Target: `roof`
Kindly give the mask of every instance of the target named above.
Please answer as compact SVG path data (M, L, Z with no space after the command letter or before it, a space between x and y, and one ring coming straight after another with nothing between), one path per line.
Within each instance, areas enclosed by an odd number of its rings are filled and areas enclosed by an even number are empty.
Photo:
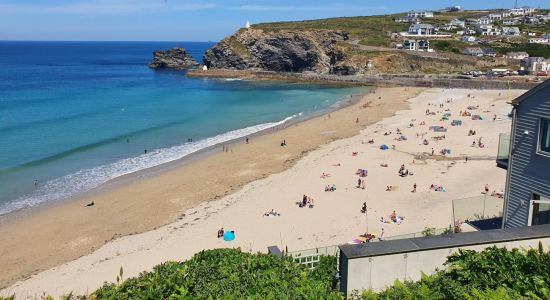
M437 249L454 248L494 243L500 243L519 240L543 238L550 237L550 225L539 225L537 226L531 226L514 228L487 230L472 232L415 238L392 240L374 243L369 243L357 245L342 245L338 247L348 260L349 259L386 255Z
M415 28L413 29L433 29L434 27L430 24L414 24L409 27L409 29Z
M546 88L550 88L550 79L548 79L543 82L539 84L525 93L518 97L512 100L511 103L513 105L518 105L523 101L527 99L531 96Z

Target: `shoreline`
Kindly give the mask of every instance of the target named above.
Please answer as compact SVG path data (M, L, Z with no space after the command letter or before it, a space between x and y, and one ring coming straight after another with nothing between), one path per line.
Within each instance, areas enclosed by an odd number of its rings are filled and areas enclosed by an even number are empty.
M224 142L220 142L193 152L183 157L154 166L145 168L134 172L116 177L88 190L69 197L41 203L37 205L16 210L0 215L0 226L7 224L22 217L28 217L43 210L52 208L57 205L61 205L68 202L81 200L85 198L92 198L97 195L108 192L126 185L132 184L142 180L147 179L203 159L207 159L210 156L219 152L219 149L222 145L233 146L237 144L246 137L236 138ZM275 126L260 130L248 136L250 138L255 138L281 130L296 124L310 120L326 114L334 112L357 103L364 96L372 91L373 87L364 86L365 91L357 94L348 95L328 107L316 111L304 116L296 116L281 124ZM328 84L328 85L337 87L340 85ZM283 120L271 122L276 123Z
M130 196L119 197L120 190L128 190L132 186L139 185L145 181L151 181L186 168L208 163L213 157L223 155L213 146L206 158L202 157L204 151L193 156L202 156L195 160L187 158L187 162L168 163L169 166L153 167L148 173L153 175L133 174L103 185L92 193L73 199L51 203L46 206L26 210L3 221L0 230L0 237L11 242L7 248L14 249L28 243L45 246L43 251L30 250L16 255L2 250L0 266L6 271L0 281L0 286L4 287L38 272L86 255L116 238L148 231L168 224L178 219L185 210L235 192L248 183L261 179L289 168L308 152L331 141L357 134L366 123L362 122L356 128L343 134L335 134L329 138L324 138L303 150L280 161L281 165L270 170L249 176L235 184L223 184L214 191L198 193L200 196L183 203L169 203L170 199L165 199L159 208L142 199L133 204ZM116 210L138 210L131 205L143 204L140 214L126 212L123 220L112 222L106 226L95 224L91 232L86 220L94 220L83 207L92 197L97 205L103 205L106 198L116 198ZM260 133L252 141L282 134L288 130L322 118L322 114L286 126L282 129ZM52 231L67 226L74 226L81 228L67 234L60 234L51 240ZM341 107L337 107L335 111L326 113L338 114L340 111L356 107L358 103L352 103ZM111 210L102 212L112 217L101 216L105 221L115 218L117 214ZM159 216L145 216L151 212L158 212ZM355 101L359 102L365 96L364 94ZM71 249L64 249L63 245L69 245ZM237 140L234 145L242 147ZM34 258L27 262L24 258ZM390 110L396 112L397 107ZM75 212L77 216L69 216ZM143 217L145 221L139 222ZM105 231L103 227L109 227Z

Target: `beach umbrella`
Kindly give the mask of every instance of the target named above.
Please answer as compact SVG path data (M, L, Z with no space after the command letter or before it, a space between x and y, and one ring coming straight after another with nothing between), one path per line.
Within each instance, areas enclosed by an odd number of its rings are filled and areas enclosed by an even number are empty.
M235 235L234 233L230 231L226 231L223 236L224 241L231 241L235 239Z

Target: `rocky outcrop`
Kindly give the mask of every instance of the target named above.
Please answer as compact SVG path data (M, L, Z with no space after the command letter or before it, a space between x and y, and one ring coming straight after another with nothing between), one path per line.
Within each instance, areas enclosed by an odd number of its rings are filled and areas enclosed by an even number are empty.
M338 62L345 60L345 54L338 50L337 43L348 39L348 34L344 31L318 30L310 30L306 31L296 30L264 31L260 29L251 28L241 30L235 34L222 40L215 46L207 51L203 58L203 63L210 69L261 70L283 72L298 72L313 71L319 73L329 73Z
M153 54L154 54L153 61L148 65L150 68L161 69L167 68L172 69L185 69L192 68L198 66L198 63L194 59L185 49L181 48L175 48L167 50L159 51L154 51Z

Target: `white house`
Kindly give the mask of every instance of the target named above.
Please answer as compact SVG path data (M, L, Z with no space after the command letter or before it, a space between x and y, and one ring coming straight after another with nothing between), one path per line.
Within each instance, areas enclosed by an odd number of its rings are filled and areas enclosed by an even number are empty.
M529 38L527 41L527 43L532 44L546 44L550 41L549 40L543 37L536 37L534 38Z
M412 11L408 13L409 18L410 17L419 18L433 18L434 16L433 12L429 11Z
M520 21L515 19L504 19L502 22L503 25L516 25L520 23Z
M525 12L523 8L512 8L514 9L510 9L509 12L511 16L522 16L526 13Z
M496 14L489 14L488 17L492 22L497 22L502 20L503 19L502 14L498 14L500 13Z
M502 34L508 36L520 36L521 33L519 28L517 27L502 27Z
M458 19L454 19L450 21L449 25L459 27L464 28L466 24L465 25L465 21Z
M550 70L550 60L540 57L531 57L523 59L521 63L521 64L529 74L536 74L540 72L549 72Z
M482 17L482 18L475 19L475 24L480 25L488 25L492 23L491 19L490 19L486 17Z
M497 36L501 34L501 30L498 28L494 27L491 25L480 25L476 27L477 32L485 36Z
M422 51L433 52L433 49L430 48L430 45L429 40L405 40L402 45L402 49L406 50L417 51Z
M461 39L462 42L471 43L475 43L477 41L476 38L477 37L471 36L463 36Z
M465 49L463 53L466 55L475 56L476 56L480 57L484 55L484 53L482 49L478 47L468 47L466 48Z
M532 7L529 7L526 6L522 7L522 8L524 12L524 15L531 15L535 13L536 9Z
M529 57L529 54L526 52L509 52L505 55L504 56L505 58L514 59L522 60Z
M414 24L409 27L408 32L411 35L420 35L418 36L425 35L431 35L435 34L434 28L432 25L428 24Z
M396 18L393 20L397 23L418 23L420 22L419 18L412 17L406 16L402 17Z

